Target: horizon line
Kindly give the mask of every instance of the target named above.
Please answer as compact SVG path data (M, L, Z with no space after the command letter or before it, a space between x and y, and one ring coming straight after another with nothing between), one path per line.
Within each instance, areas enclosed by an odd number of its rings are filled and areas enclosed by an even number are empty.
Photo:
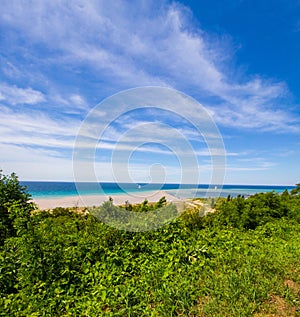
M61 183L88 183L92 184L105 183L118 184L149 185L190 185L197 186L201 185L214 186L221 186L219 187L228 186L275 186L273 187L281 186L296 187L296 184L269 184L263 183L265 184L241 183L231 183L217 184L201 183L195 184L197 183L177 183L173 182L167 183L160 183L138 182L124 182L102 181L97 182L93 181L83 181L77 182L79 181L59 180L21 180L19 179L20 182L44 182L44 183L48 182L48 183L52 182Z

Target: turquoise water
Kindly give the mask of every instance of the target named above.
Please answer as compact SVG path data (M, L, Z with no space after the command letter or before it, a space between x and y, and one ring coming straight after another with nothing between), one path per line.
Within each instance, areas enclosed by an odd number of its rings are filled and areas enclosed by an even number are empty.
M174 195L182 199L199 197L197 198L214 197L226 197L229 195L232 197L236 197L239 195L247 197L253 195L257 193L266 192L270 192L275 191L273 192L282 193L285 189L290 190L295 187L287 186L251 186L251 187L243 185L239 187L235 186L235 187L224 185L222 188L212 189L193 188L189 189L183 189L177 192L170 189L169 193Z
M146 184L142 183L138 184L130 183L124 183L120 184L114 183L80 183L79 193L82 195L116 195L140 193L141 192L163 190L180 198L201 197L218 197L216 196L226 197L230 194L233 198L238 195L243 195L248 196L260 192L266 192L273 191L281 193L285 190L290 190L294 188L294 186L273 186L251 185L232 185L214 186L210 186L206 184L197 185L191 184L186 184L182 185L178 184ZM78 195L78 191L74 182L21 182L21 184L26 186L28 191L32 196L32 198L51 198L66 197Z

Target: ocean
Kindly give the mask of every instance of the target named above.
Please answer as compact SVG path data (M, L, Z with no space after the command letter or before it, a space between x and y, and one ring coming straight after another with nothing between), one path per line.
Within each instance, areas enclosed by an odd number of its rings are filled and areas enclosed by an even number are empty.
M249 196L259 192L268 192L272 191L280 193L287 189L290 190L294 188L294 186L252 185L222 185L224 186L201 184L202 185L186 184L148 184L142 183L138 184L128 183L108 183L80 183L79 191L80 195L97 195L101 194L106 195L122 195L138 193L150 191L164 190L179 198L204 197L218 197L216 196L226 197L230 194L233 198L239 195ZM76 184L73 182L23 181L21 185L26 186L27 190L31 195L33 199L38 198L60 198L78 195Z

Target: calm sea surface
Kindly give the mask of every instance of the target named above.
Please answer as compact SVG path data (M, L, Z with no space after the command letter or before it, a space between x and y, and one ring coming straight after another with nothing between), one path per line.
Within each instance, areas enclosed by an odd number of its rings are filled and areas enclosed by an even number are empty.
M80 183L79 192L82 195L97 195L101 194L106 195L120 195L129 193L132 194L139 192L162 190L166 191L180 198L197 197L214 197L219 196L226 197L230 195L234 197L238 195L243 195L248 196L260 192L266 192L273 191L281 193L285 190L290 190L294 188L294 186L273 186L251 185L233 185L211 186L204 184L199 185L187 184L182 185L178 184L141 184L124 183L120 184L114 183ZM78 195L78 191L74 182L45 182L27 181L20 183L26 186L28 191L32 196L34 198L54 198Z

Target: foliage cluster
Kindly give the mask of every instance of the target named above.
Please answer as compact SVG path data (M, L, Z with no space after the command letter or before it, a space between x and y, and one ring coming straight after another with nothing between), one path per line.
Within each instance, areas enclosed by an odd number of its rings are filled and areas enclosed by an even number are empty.
M164 195L163 197L161 197L157 203L149 203L147 199L146 199L140 204L131 205L129 201L126 201L124 206L122 206L125 210L137 212L145 212L158 209L163 207L168 203ZM112 201L112 199L109 200Z
M266 311L271 314L277 309L269 305L269 299L274 297L283 299L287 310L296 316L300 305L299 296L300 274L300 224L296 219L299 214L299 196L287 194L281 196L261 194L245 199L241 197L218 202L216 206L217 213L201 218L197 217L193 214L184 215L166 226L154 231L132 233L118 230L108 226L90 214L83 214L72 212L68 209L58 208L50 212L35 212L27 219L26 228L6 237L3 245L0 250L0 315L6 316L260 316L259 312ZM251 201L256 201L268 215L252 229L244 224L248 222L246 215L243 222L235 221L226 208L244 210L232 207L240 204L251 205ZM19 210L28 210L27 204L18 207ZM138 210L144 206L133 206ZM252 210L249 206L245 210ZM276 203L279 198L280 204Z
M20 185L17 175L13 173L9 176L3 175L0 169L0 245L4 245L3 244L6 238L14 236L21 231L26 229L29 219L30 212L34 209L34 204L29 202L30 196L26 191L25 187Z
M156 203L149 203L146 199L140 204L132 205L127 201L124 206L114 206L112 198L105 202L99 207L94 207L90 209L90 213L105 223L115 228L128 231L147 231L152 229L156 229L171 222L173 220L179 215L174 204L167 204L164 196Z
M283 217L296 220L300 223L300 215L299 211L300 199L300 195L298 195L294 192L290 193L286 190L280 195L274 192L260 193L251 196L247 198L240 196L236 198L231 198L230 196L225 200L220 200L216 207L217 211L212 218L214 225L223 225L247 229L254 229L258 226L262 225L271 221L274 219L279 219Z

